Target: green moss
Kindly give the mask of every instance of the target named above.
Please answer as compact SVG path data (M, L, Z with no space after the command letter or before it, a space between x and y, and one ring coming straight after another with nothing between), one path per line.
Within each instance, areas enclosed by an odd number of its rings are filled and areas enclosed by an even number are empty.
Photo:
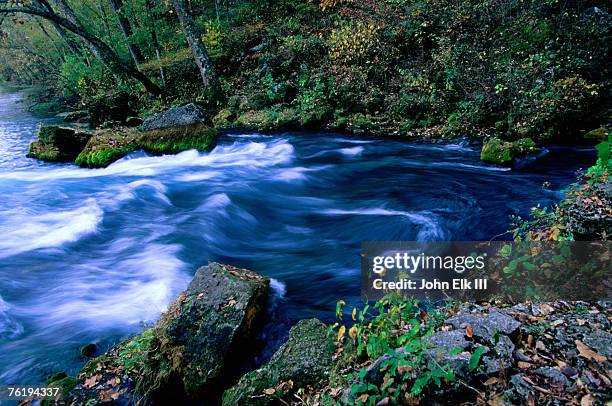
M53 387L59 387L61 392L60 399L65 402L69 397L70 391L79 383L79 379L75 377L70 376L66 376L61 379L48 383L48 386ZM41 402L41 405L46 406L57 404L56 400L46 399Z
M536 152L537 151L537 147L534 141L530 138L523 138L513 142L512 145L514 150L517 155L524 155Z
M496 138L493 138L484 143L481 153L481 160L499 165L509 165L512 163L515 156L515 151L512 143L502 141Z
M29 151L25 157L38 159L46 161L50 161L54 162L61 161L61 155L59 149L53 145L45 144L39 141L33 141L29 147Z
M172 154L191 149L196 149L202 151L210 151L215 147L216 143L217 133L216 129L204 125L198 124L198 125L169 128L149 131L140 136L138 140L138 145L147 152L154 154Z
M233 108L226 108L219 111L217 115L212 119L215 128L228 128L232 126L235 120L236 116L235 112Z
M136 146L134 145L130 145L114 148L108 146L103 146L94 150L85 150L80 153L75 160L75 164L82 167L93 168L99 168L106 167L112 163L122 158L135 150Z
M610 131L604 127L600 127L592 130L584 134L584 138L588 140L603 141L607 140L610 133Z

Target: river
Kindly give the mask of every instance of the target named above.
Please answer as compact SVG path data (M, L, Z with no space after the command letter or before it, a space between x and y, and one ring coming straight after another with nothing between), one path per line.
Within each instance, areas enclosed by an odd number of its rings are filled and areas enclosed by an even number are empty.
M84 361L79 358L79 346L93 341L103 350L119 338L140 331L144 323L153 323L173 298L186 286L197 267L211 260L248 268L273 278L274 304L267 333L272 346L297 319L313 316L332 319L335 302L341 298L352 304L359 301L359 249L361 240L482 240L506 231L510 214L526 215L533 206L553 203L562 197L562 192L575 178L575 170L589 166L594 161L593 149L549 146L547 154L512 171L480 163L479 149L464 141L444 144L416 143L324 133L224 134L212 153L184 152L175 156L150 157L138 152L104 169L88 170L65 164L44 163L24 157L29 143L34 140L39 122L51 120L36 117L22 110L19 93L0 93L0 384L40 383L49 373L60 370L75 373Z

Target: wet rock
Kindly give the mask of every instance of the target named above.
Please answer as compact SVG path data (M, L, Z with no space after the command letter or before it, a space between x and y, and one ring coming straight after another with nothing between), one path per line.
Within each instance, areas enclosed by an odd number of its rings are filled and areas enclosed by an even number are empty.
M536 374L545 378L549 381L549 383L554 385L561 386L569 386L570 382L567 378L559 369L551 367L541 367L535 370Z
M138 137L138 145L144 150L149 153L157 155L166 154L173 154L192 149L196 149L200 151L210 151L216 146L217 134L217 130L204 124L193 125L159 129L147 131Z
M206 120L206 115L203 109L192 103L182 106L169 109L146 118L142 124L142 129L146 131L185 126L190 126L202 123Z
M83 358L90 358L96 354L97 352L97 348L96 344L91 343L86 345L85 345L80 348L80 353Z
M472 310L466 307L462 309L454 316L445 321L446 324L450 324L456 329L460 329L465 330L469 324L472 327L474 336L494 344L494 337L498 334L502 334L512 336L516 334L521 324L513 318L495 309L488 309L476 306Z
M515 154L512 143L502 141L496 138L494 138L484 142L481 153L481 160L483 161L506 166L512 164Z
M62 117L64 122L70 123L71 122L78 122L83 119L88 118L89 116L88 112L84 110L80 110L82 111L76 111L59 114L58 117Z
M301 320L290 330L289 338L272 357L270 361L260 369L251 372L242 377L238 383L223 394L223 405L265 405L274 403L274 399L286 397L298 389L308 385L316 386L321 382L326 381L330 372L335 348L333 335L328 327L317 319Z
M445 332L443 331L432 334L427 340L427 345L432 347L425 351L439 361L443 365L448 364L457 376L463 377L469 375L469 363L470 355L468 351L474 344L466 340L464 330L453 330ZM464 350L455 355L450 355L451 351L460 348Z
M214 399L218 393L235 375L237 367L247 360L253 348L253 338L264 317L269 285L269 280L251 271L215 263L211 263L197 271L191 283L162 316L155 327L155 333L158 343L158 350L149 357L145 383L153 388L159 387L158 392L162 397L173 392L172 387L178 393L184 392L188 398Z
M538 149L534 141L530 138L522 138L513 142L503 141L497 138L493 138L486 141L483 145L481 152L481 160L503 166L510 166L514 161L515 157L518 157L534 153L538 151Z
M236 114L234 108L226 108L221 110L213 117L212 121L215 128L230 128L233 124L233 123L236 118Z
M38 139L30 144L29 150L27 157L50 161L63 162L69 162L73 161L85 146L91 137L91 133L86 132L72 128L56 126L44 126L39 130Z
M97 130L75 159L75 164L82 167L93 168L99 168L107 166L138 148L137 139L140 135L136 130L124 128Z

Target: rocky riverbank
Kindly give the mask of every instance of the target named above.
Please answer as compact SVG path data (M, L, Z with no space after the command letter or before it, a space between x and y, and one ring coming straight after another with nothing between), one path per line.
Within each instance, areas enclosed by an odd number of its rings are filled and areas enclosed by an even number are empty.
M503 306L486 303L430 308L426 312L411 303L385 299L377 304L378 315L364 316L367 310L352 313L351 319L331 326L314 319L300 321L290 330L288 339L260 369L245 373L244 367L256 349L256 336L265 315L269 280L250 271L212 262L197 271L191 283L162 316L155 326L118 344L103 355L88 362L75 378L56 373L49 384L63 387L63 395L56 404L165 404L170 401L186 404L260 405L281 404L453 404L462 403L525 404L572 403L584 405L603 404L611 399L612 307L608 302L593 303L579 302L531 303ZM362 340L373 346L386 330L389 345L386 351L361 350Z

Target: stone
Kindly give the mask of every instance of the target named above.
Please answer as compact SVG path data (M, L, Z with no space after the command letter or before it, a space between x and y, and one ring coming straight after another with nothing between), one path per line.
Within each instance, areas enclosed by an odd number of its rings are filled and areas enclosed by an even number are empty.
M187 288L170 306L167 312L162 315L155 328L158 350L150 356L145 381L152 387L159 387L159 394L167 395L172 392L164 390L164 385L175 386L189 398L212 399L219 395L218 391L233 379L238 367L248 360L253 345L252 341L264 318L269 286L269 280L251 271L217 263L211 263L207 266L200 268Z
M79 122L81 119L88 118L88 112L83 110L79 111L76 111L70 112L63 114L63 121L68 123L69 122Z
M39 129L38 139L30 144L27 157L49 161L62 162L70 162L74 160L85 146L91 137L91 133L72 128L56 126L44 126Z
M86 345L85 345L80 348L80 353L83 358L90 358L95 355L97 351L97 347L96 344L91 343Z
M315 387L328 379L332 364L332 359L335 350L334 337L328 326L316 319L306 319L297 323L290 331L288 340L275 352L270 361L261 368L244 375L236 385L225 392L223 396L223 405L264 405L272 403L274 398L286 397L293 392L308 385Z
M592 332L585 334L582 341L589 347L594 350L598 353L612 359L612 334L606 331L602 330L593 330Z
M472 312L467 307L462 309L454 316L444 322L451 325L456 329L462 328L464 331L468 324L472 326L474 336L475 336L493 344L495 334L502 334L511 336L516 334L521 324L513 318L495 309L490 310L477 306Z
M604 141L607 140L610 135L610 131L604 127L600 127L592 130L585 133L583 137L588 140L600 141Z
M186 126L190 126L202 123L206 120L206 115L203 109L192 103L190 103L183 106L171 108L146 118L142 124L142 129L146 131L162 129L174 127Z
M114 128L96 131L76 158L75 164L82 167L93 168L101 168L107 166L137 149L138 145L136 141L140 134L136 130L124 128Z
M482 161L504 166L508 166L512 164L515 156L513 145L511 142L506 142L502 141L497 138L492 138L484 143L481 152L481 159Z
M548 379L551 384L559 386L570 386L570 382L568 379L559 369L551 367L540 367L535 370L535 373L538 375Z
M158 129L144 132L138 139L138 146L147 152L155 155L168 154L174 154L191 149L196 149L200 151L210 151L215 147L218 133L216 129L200 123L192 125Z

